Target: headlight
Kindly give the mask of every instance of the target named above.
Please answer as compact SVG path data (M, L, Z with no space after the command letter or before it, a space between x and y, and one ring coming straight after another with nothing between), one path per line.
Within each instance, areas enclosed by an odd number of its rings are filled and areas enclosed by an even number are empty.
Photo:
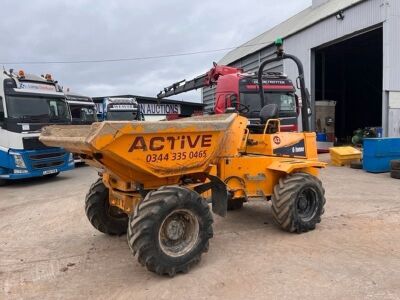
M69 162L73 162L74 160L73 154L71 153L69 153Z
M21 168L26 168L26 166L22 156L19 154L13 154L15 165L16 167Z

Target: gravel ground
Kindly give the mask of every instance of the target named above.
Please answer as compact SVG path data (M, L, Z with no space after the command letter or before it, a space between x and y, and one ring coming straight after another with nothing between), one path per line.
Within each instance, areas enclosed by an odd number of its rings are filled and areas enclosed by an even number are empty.
M316 230L305 234L291 234L283 232L273 223L269 203L259 200L246 204L242 210L230 213L226 218L214 217L214 237L210 243L210 250L203 257L201 262L186 275L178 275L173 278L161 277L151 273L141 266L131 254L125 236L110 237L97 232L87 221L83 208L85 195L90 185L97 177L96 171L89 167L81 167L52 179L41 179L14 183L0 189L0 298L73 299L128 299L219 299L400 299L400 181L390 178L388 174L369 174L363 171L346 168L330 167L322 171L321 178L325 186L327 202L325 215Z

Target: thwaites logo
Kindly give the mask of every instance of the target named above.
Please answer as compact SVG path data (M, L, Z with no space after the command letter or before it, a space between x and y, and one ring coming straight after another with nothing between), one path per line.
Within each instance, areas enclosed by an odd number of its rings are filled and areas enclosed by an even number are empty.
M279 136L274 136L273 139L274 143L278 145L281 143L281 140Z
M304 156L306 155L305 151L305 147L304 140L301 140L291 145L289 145L274 149L274 154L282 155L297 156Z
M132 152L137 150L148 151L160 151L165 149L174 151L175 150L181 150L187 148L193 149L197 147L206 148L211 147L212 135L206 135L199 135L191 136L187 135L171 136L156 136L151 138L147 141L143 136L136 136L128 150L128 152Z

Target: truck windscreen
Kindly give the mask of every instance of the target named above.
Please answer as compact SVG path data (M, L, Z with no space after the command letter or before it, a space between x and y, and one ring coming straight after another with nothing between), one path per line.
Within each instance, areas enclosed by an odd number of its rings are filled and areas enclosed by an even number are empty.
M135 120L136 120L137 111L109 111L108 110L106 119L109 120L130 121Z
M6 98L8 118L21 120L23 122L35 123L50 122L66 122L70 121L70 114L66 102L59 98L53 98L41 96L30 97L22 96L7 96Z
M97 121L96 111L94 106L86 105L78 105L70 104L70 108L72 117L72 122L78 124L80 123L85 124L90 124Z
M296 113L296 102L294 93L286 92L264 92L266 104L276 104L279 106L281 115ZM240 93L240 102L249 107L250 112L259 112L261 109L261 104L260 97L258 93Z

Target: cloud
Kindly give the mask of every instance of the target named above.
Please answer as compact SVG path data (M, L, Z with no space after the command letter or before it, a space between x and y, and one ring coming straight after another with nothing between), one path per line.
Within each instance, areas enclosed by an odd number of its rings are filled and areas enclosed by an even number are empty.
M2 8L0 14L0 35L2 39L0 46L0 62L93 60L150 56L225 48L239 45L277 24L310 5L312 0L265 1L261 0L247 1L243 0L233 1L224 0L218 1L205 0L201 1L174 0L170 1L107 1L103 0L93 1L84 0L66 1L2 1ZM25 65L17 64L6 67L22 68L27 72L40 74L50 73L65 87L69 87L73 91L93 96L121 94L136 94L148 96L154 96L165 86L184 78L190 79L208 70L214 61L218 61L227 51L195 55L135 61L96 63ZM200 93L190 93L189 98L184 95L174 98L199 101Z

